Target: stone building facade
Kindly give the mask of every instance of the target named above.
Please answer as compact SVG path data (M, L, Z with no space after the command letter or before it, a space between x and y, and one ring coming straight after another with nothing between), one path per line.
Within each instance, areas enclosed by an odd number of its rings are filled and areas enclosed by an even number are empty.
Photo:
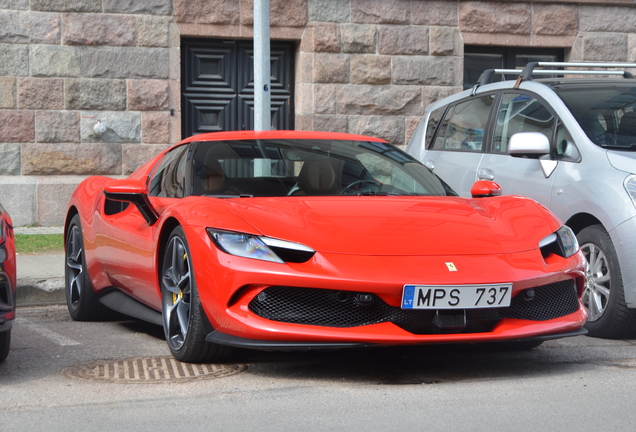
M18 225L61 226L69 196L80 181L88 175L126 176L150 157L181 139L181 37L251 39L253 35L253 0L0 0L0 201ZM296 129L331 130L380 136L401 147L406 144L428 103L462 89L464 46L563 47L566 61L636 61L636 4L631 0L438 1L429 0L270 0L272 40L295 41L293 110Z

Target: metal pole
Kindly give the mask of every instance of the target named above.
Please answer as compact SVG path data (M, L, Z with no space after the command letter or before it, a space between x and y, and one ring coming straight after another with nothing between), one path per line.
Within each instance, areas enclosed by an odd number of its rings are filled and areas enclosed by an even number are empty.
M269 0L254 0L254 94L255 98L254 103L254 130L271 130L271 124L270 59L270 15Z

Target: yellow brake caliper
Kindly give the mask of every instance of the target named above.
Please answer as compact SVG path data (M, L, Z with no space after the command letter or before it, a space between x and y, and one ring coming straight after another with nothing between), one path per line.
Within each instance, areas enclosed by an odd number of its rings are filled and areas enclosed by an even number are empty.
M183 297L183 294L180 288L179 289L179 293L172 293L173 305L177 302L177 300ZM185 262L187 259L187 253L184 253L183 258Z

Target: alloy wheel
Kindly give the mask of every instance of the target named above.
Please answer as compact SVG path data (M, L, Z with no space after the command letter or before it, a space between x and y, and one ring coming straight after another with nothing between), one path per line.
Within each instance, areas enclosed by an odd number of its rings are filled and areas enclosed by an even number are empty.
M168 245L164 257L162 281L163 289L163 306L164 326L168 342L175 351L181 349L185 342L190 325L191 307L191 285L190 262L184 242L177 236L173 236Z
M580 247L587 261L586 272L586 284L583 296L583 301L588 310L589 316L587 321L594 322L601 318L605 312L610 298L610 284L611 280L609 267L607 258L603 250L593 243L586 243Z
M67 265L66 282L67 296L69 303L73 308L77 308L83 289L83 250L82 235L81 231L77 225L73 225L68 236L66 251L66 267Z

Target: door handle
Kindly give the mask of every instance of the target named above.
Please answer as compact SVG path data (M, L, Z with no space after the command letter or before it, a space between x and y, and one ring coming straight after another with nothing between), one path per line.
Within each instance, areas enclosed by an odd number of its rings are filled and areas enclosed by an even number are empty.
M435 167L434 161L430 160L427 160L424 164L425 166L431 170L433 170Z
M487 168L483 168L485 169L480 169L478 172L478 179L481 180L493 180L495 176L493 172L489 169Z

